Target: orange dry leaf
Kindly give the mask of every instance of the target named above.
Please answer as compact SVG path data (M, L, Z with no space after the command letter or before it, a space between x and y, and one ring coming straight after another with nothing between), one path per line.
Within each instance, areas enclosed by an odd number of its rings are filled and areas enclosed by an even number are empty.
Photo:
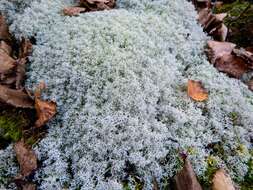
M34 95L35 97L35 107L37 115L37 119L35 123L35 127L41 127L47 123L56 113L56 103L52 101L44 101L40 99L41 93L42 90L46 88L46 86L44 82L41 82L37 88Z
M188 80L188 84L187 88L188 96L192 98L193 100L198 101L204 101L208 99L208 92L205 90L200 81Z
M28 176L34 171L37 169L37 157L34 151L29 147L25 144L23 140L22 140L15 143L14 148L14 149L16 153L17 159L20 166L21 174L23 177L27 177Z
M37 120L35 124L35 127L41 127L47 123L56 113L56 103L52 101L43 101L41 100L37 97L35 97L35 107L38 119Z

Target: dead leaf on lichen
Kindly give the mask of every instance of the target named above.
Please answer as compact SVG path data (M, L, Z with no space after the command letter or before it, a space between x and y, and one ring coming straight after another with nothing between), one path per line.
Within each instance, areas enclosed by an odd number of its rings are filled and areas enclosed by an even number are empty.
M236 46L237 45L229 42L221 42L210 40L207 42L208 48L208 56L212 64L214 64L217 58L219 58L223 56L224 55L231 54L233 50Z
M71 16L76 16L80 14L81 13L85 12L86 10L86 8L80 7L65 7L63 11L64 15Z
M187 158L184 161L184 166L182 170L175 176L175 189L178 190L202 190L201 186L198 181L194 171L190 162Z
M188 92L188 96L192 98L193 100L198 101L204 101L208 99L208 93L204 88L202 85L202 83L200 81L188 80L187 91Z
M19 59L25 58L31 54L32 50L32 43L30 42L31 41L25 38L22 38L20 45L19 52Z
M16 61L5 52L6 51L0 50L0 81L2 77L3 78L5 74L8 74L12 72L16 65Z
M0 41L0 50L7 54L7 55L11 55L12 51L12 47L8 45L5 41Z
M37 168L37 157L35 153L30 147L25 144L23 140L19 140L21 141L16 142L14 146L14 150L15 150L18 162L20 166L21 174L24 177L26 177L33 173Z
M215 65L214 63L215 69L216 67L218 71L225 73L231 77L238 78L238 79L242 77L242 75L248 71L249 71L249 68L245 61L241 58L234 55L228 54L226 54L216 60Z
M1 13L0 11L0 40L3 40L10 43L12 40L11 34L9 33L9 29L7 24L5 20L5 18Z
M229 175L227 174L226 173L224 169L219 169L214 175L212 182L213 183L212 188L212 190L235 190L235 186L234 188L233 183Z
M5 104L13 106L19 108L34 108L34 102L26 93L21 90L17 90L11 89L3 85L0 85L0 102Z
M46 88L45 85L45 83L40 83L35 92L35 107L37 115L37 119L35 123L35 127L39 128L43 126L51 119L53 118L56 113L56 103L52 101L44 101L40 99L41 93L42 90Z

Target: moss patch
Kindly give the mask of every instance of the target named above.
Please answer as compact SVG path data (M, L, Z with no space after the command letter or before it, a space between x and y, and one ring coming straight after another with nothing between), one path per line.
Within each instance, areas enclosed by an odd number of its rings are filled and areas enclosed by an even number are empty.
M253 44L253 6L252 2L246 1L238 0L230 4L225 4L219 8L215 9L215 13L228 13L228 15L225 19L224 21L227 27L228 26L230 30L227 40L237 44L238 45L244 47L252 46Z
M22 136L22 129L27 128L25 127L29 126L30 122L27 115L22 111L20 110L8 109L4 111L0 111L0 148L3 148L9 144L7 143L18 141Z

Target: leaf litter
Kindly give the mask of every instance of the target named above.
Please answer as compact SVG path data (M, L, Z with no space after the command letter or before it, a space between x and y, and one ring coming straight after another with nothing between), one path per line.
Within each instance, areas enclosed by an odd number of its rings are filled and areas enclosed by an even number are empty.
M31 123L28 129L22 129L22 138L14 143L14 148L20 168L20 173L14 180L18 188L30 190L36 189L36 185L29 180L29 176L34 175L35 170L38 168L37 157L28 140L35 142L41 138L41 134L43 130L36 130L36 128L43 128L49 120L53 118L56 113L56 102L42 100L41 95L41 89L39 89L40 93L38 94L36 89L34 94L25 88L24 84L26 72L26 67L29 62L28 58L32 51L32 44L29 39L22 38L20 41L13 38L9 31L9 29L4 17L0 12L0 104L3 109L22 109L23 113L33 111L37 118L31 118L31 121L35 121L33 124Z

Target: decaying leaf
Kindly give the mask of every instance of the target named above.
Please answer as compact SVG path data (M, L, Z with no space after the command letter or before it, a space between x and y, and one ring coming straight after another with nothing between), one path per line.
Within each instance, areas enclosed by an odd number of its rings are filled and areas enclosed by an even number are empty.
M11 55L12 51L11 45L10 47L5 41L0 41L0 50L7 54L7 55Z
M214 63L215 68L221 72L225 73L232 77L237 78L239 78L238 79L242 77L242 75L248 71L249 71L249 68L245 61L241 58L231 54L227 54L220 57L216 60L215 65Z
M237 45L229 42L221 42L210 40L207 43L209 49L208 50L208 56L212 64L214 64L217 58L219 58L225 55L231 54L233 50L236 46Z
M153 186L152 190L159 190L160 189L157 181L155 177L153 177Z
M25 144L23 140L19 140L21 141L16 142L14 146L14 150L15 150L18 162L20 166L21 174L23 177L27 177L28 176L37 169L37 157L35 153L30 147Z
M15 83L16 89L21 89L23 85L25 77L26 69L25 71L26 63L27 62L25 58L23 58L18 60L17 60L16 77Z
M108 3L110 1L108 0L86 0L87 2L91 4L100 3Z
M85 12L86 8L80 7L65 7L63 11L64 15L71 16L76 16L80 14L81 13Z
M0 85L0 102L5 104L20 108L34 108L34 101L24 92L20 90L17 90L11 89L3 85Z
M253 91L253 79L251 79L247 84L249 89L252 91Z
M250 68L253 69L253 53L249 51L244 50L246 49L240 48L242 49L233 49L233 54L234 54L239 57L240 57L247 62Z
M0 50L0 77L2 78L4 74L7 74L12 72L16 65L16 61L5 52Z
M116 4L116 0L80 0L80 6L84 7L88 10L86 11L95 11L108 10L114 8Z
M206 91L202 85L202 83L200 81L188 80L187 90L188 94L188 96L192 98L193 100L198 101L204 101L208 99L208 92Z
M25 183L27 184L23 185L22 190L36 190L36 185L31 183Z
M182 170L175 176L175 189L178 190L202 190L201 186L198 181L191 164L187 158L186 158L184 162L184 166Z
M52 101L44 101L40 99L41 93L42 90L45 89L45 83L41 82L43 83L40 83L36 90L34 96L35 94L35 107L37 115L37 119L35 123L35 127L39 128L46 124L56 113L56 103Z
M227 174L226 173L224 169L219 169L214 175L212 182L213 183L212 188L212 190L235 190L235 186L234 188L233 183L229 175Z
M41 127L47 123L56 113L56 103L52 101L43 101L36 97L35 98L35 106L38 119L37 120L35 124L35 127Z
M11 34L9 33L9 29L7 24L5 20L5 18L0 12L0 40L3 40L7 42L11 42L12 40Z
M222 42L224 42L226 40L228 33L228 29L225 24L222 23L220 27L215 28L214 30L210 31L210 35L214 37L213 38Z
M30 53L31 55L32 49L32 43L30 42L31 41L25 38L22 38L20 45L19 52L19 59L27 57Z

